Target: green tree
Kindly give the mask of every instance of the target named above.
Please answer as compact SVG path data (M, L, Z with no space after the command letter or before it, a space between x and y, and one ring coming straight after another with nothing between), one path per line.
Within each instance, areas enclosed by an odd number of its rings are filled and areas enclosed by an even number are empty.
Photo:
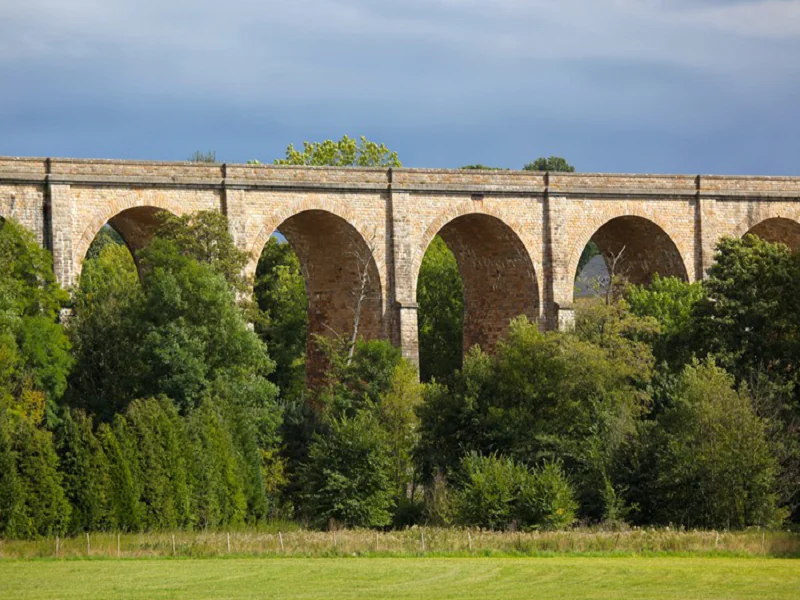
M390 523L394 496L394 486L391 474L391 463L384 432L370 411L361 411L353 417L332 420L328 431L324 434L317 434L310 447L308 462L302 470L304 512L312 523L319 527L338 525L350 527L381 527Z
M664 435L654 434L650 439L657 449L655 488L649 492L659 499L656 510L662 522L679 524L687 527L740 528L752 525L771 526L778 524L786 516L776 509L776 477L778 465L771 451L766 435L765 423L753 411L750 398L745 390L735 391L733 377L710 361L687 366L679 381L675 405L659 419Z
M178 216L163 210L158 215L160 223L154 235L154 241L173 244L181 254L209 267L215 272L223 276L234 289L241 292L249 291L249 284L244 280L243 271L249 259L248 254L238 248L228 228L227 216L215 210L203 210L192 213ZM145 269L150 268L149 262L152 258L153 251L146 251L141 252L140 259Z
M194 517L199 527L216 527L222 525L239 525L244 523L247 504L241 475L234 445L222 416L210 402L205 401L188 418L188 429L192 447L193 505Z
M436 236L425 253L420 270L417 293L419 322L419 338L420 378L426 382L434 378L444 380L462 365L463 333L464 289L455 257L440 237Z
M70 298L58 285L52 272L52 261L49 253L40 247L30 232L11 220L1 220L0 225L0 408L5 407L34 418L36 423L46 416L50 424L56 421L56 403L66 389L67 377L73 363L69 342L58 320L59 310Z
M535 161L526 164L522 170L535 171L569 172L574 172L575 168L571 165L562 157L550 156L552 157L538 157Z
M144 508L140 499L142 491L142 475L139 469L139 461L137 449L130 433L129 425L122 415L116 415L112 425L102 422L98 428L97 437L103 449L108 465L109 484L108 489L108 517L112 528L124 531L138 531L142 529Z
M674 366L686 364L691 356L695 324L693 314L696 306L705 296L705 291L701 282L689 283L675 277L662 277L655 273L650 285L630 286L625 290L625 299L632 313L641 317L652 317L659 323L660 333L653 345L653 350L656 360L665 361Z
M183 423L173 405L167 400L145 399L132 402L126 413L131 439L135 445L139 461L136 469L142 474L141 500L144 507L143 524L146 529L172 529L192 526L196 520L193 510L190 473L191 458L189 452L189 440Z
M51 433L38 427L30 420L0 408L0 481L0 531L4 536L12 538L28 538L65 533L70 517L70 507L62 487L62 477L58 469L58 461Z
M168 229L163 240L158 234L139 254L142 266L142 285L131 288L122 281L104 280L107 291L79 304L72 332L79 366L71 381L70 402L89 409L107 421L134 399L165 394L173 399L184 412L196 405L217 378L265 382L273 367L265 346L254 332L250 331L242 311L237 305L233 286L224 278L233 263L232 253L219 252L220 260L215 250L202 251L203 247L215 245L209 240L198 245L192 242L186 250L182 245L189 235L175 235ZM273 384L261 388L273 401L277 393Z
M281 165L341 166L374 167L401 167L397 153L389 150L385 145L369 141L363 135L358 141L345 135L339 141L327 140L320 142L303 142L303 151L297 150L291 143L286 150L286 155L284 159L276 159L274 164Z
M305 357L308 329L308 302L305 282L297 256L288 243L283 243L272 236L262 251L257 268L254 294L259 307L265 317L262 322L256 323L256 329L267 344L271 356L275 361L276 367L271 379L277 384L284 398L300 398L305 388Z
M63 420L58 429L56 441L59 457L59 465L63 478L63 487L72 507L70 526L70 531L74 533L107 529L109 522L108 514L109 504L108 496L110 483L109 466L102 446L94 434L92 419L82 411L66 410Z
M414 484L412 455L418 436L418 418L415 411L422 401L423 387L418 381L417 371L412 365L403 360L395 367L388 390L382 394L377 410L378 421L385 432L391 460L392 478L395 484L396 495L400 498L405 497L408 487Z

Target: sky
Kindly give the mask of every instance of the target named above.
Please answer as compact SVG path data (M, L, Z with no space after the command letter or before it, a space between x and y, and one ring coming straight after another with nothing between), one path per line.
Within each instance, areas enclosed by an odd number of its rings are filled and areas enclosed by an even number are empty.
M376 0L0 0L0 155L185 160L196 150L211 151L223 162L270 161L283 155L288 144L364 135L397 151L404 166L452 168L474 163L517 169L539 156L559 155L583 172L800 175L800 0L406 0L391 2Z

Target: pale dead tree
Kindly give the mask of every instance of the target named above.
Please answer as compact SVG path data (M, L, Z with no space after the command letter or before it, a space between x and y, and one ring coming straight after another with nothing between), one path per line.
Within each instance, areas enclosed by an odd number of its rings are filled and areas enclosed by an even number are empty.
M627 246L623 246L617 254L612 251L607 252L604 256L609 276L605 300L608 305L612 304L615 290L627 280L627 276L631 266L624 264L623 255Z
M376 296L371 291L371 285L372 281L371 268L374 268L374 253L376 249L377 232L374 227L363 241L356 238L351 240L347 256L353 260L356 268L357 278L356 284L351 292L354 298L352 333L349 346L347 363L349 364L352 360L358 335L362 310L365 303L371 300Z

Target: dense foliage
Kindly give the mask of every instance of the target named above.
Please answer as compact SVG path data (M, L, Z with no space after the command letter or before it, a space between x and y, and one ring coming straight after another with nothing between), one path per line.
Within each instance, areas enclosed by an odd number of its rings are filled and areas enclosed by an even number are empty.
M55 283L50 256L27 231L12 221L0 221L0 535L20 538L98 530L131 531L248 526L274 518L292 518L315 527L400 527L424 522L501 529L562 529L576 522L726 528L779 525L800 522L800 393L796 360L800 349L800 255L752 236L721 240L707 278L700 284L655 276L648 286L628 286L604 301L581 304L573 331L545 332L522 316L514 320L493 355L474 347L463 354L463 289L456 258L437 236L424 256L418 282L420 373L387 341L321 337L310 340L326 358L327 370L313 389L306 389L307 300L303 269L289 244L276 236L265 245L252 283L242 276L250 258L237 248L221 213L200 212L180 217L162 214L151 240L133 257L111 227L102 228L86 257L79 286L68 294ZM400 163L383 145L346 138L289 150L284 164L386 166ZM565 160L552 158L526 165L526 169L571 170Z

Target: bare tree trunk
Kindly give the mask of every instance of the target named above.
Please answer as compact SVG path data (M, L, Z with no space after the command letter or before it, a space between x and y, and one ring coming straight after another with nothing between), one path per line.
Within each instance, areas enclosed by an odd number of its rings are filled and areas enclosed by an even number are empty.
M354 353L359 331L361 313L363 305L369 299L369 286L371 281L370 274L370 268L374 260L374 254L376 234L374 229L366 240L366 247L360 247L357 241L352 242L350 254L355 260L359 280L357 289L353 291L355 298L353 326L348 352L347 364L351 363Z

